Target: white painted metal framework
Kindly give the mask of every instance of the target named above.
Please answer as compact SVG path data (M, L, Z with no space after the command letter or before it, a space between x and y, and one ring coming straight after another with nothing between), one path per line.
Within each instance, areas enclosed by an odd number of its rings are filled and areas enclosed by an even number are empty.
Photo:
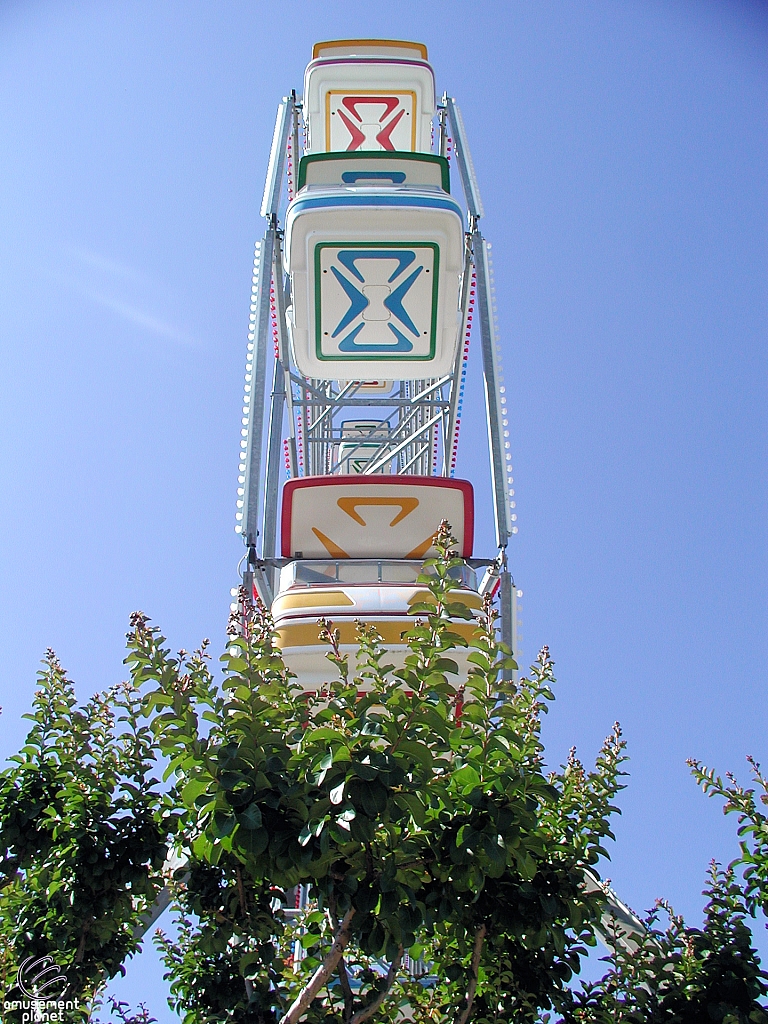
M502 638L513 646L515 592L505 553L511 533L517 532L510 509L511 465L508 404L499 369L499 354L490 252L479 226L483 210L461 114L454 100L445 95L438 107L437 152L444 157L451 147L467 210L456 356L450 372L438 378L375 382L306 378L294 364L286 326L286 307L291 304L290 281L284 270L284 211L293 194L300 154L302 104L294 93L284 98L278 108L261 210L266 223L264 236L256 246L250 312L236 528L242 535L248 550L247 567L264 602L271 605L274 593L274 570L281 564L276 545L280 486L284 478L354 472L452 477L456 461L471 326L479 328L495 519L497 555L479 562L493 563L500 580Z

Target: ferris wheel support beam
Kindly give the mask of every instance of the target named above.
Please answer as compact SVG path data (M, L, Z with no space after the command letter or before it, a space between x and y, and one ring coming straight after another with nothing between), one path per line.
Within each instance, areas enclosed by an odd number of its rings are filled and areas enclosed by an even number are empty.
M284 275L282 259L282 239L280 233L276 232L273 245L272 280L272 296L274 303L274 326L276 330L276 354L271 395L267 445L267 459L262 517L262 559L274 558L276 553L276 540L284 413L287 406L289 427L287 454L290 470L295 470L295 437L293 431L290 380L286 381L289 355L285 311Z
M507 567L506 550L512 530L512 523L507 484L507 444L505 440L504 413L500 399L497 351L498 343L488 245L477 225L484 211L461 112L453 99L444 94L443 103L452 136L454 153L467 207L471 247L476 276L477 304L489 446L491 478L494 501L494 517L497 545L500 551L499 570L500 584L501 638L516 655L517 639L514 581ZM441 119L441 146L444 136L443 123ZM509 670L504 675L511 678L515 675Z
M462 116L455 100L445 95L443 100L452 134L454 152L467 206L476 276L485 397L488 427L497 547L505 550L512 530L506 482L504 435L499 398L496 350L497 343L493 303L493 294L488 255L488 246L477 225L484 212Z
M275 249L279 244L277 217L282 195L288 137L295 119L295 95L283 98L278 108L260 214L267 219L267 229L261 244L251 297L251 312L249 324L249 338L253 343L253 355L248 364L250 379L250 396L245 455L245 498L241 531L249 550L255 553L259 536L260 512L263 500L267 505L266 495L261 486L261 477L266 379L270 337L270 322L271 318L270 297Z
M271 558L275 556L276 531L283 424L283 415L286 403L285 376L279 360L275 359L272 389L270 403L270 415L268 429L266 474L264 485L264 497L262 523L261 552L262 558Z
M471 224L484 216L484 210L472 160L466 138L466 133L461 113L454 99L444 94L443 103L447 111L450 128L452 132L453 148L461 180Z
M477 292L485 397L490 454L497 547L505 549L512 531L511 517L506 482L504 430L499 395L496 351L498 343L493 308L493 297L488 255L488 245L477 228L473 233L473 243L477 280Z
M462 365L464 357L464 343L469 334L472 284L473 262L471 246L471 237L468 233L465 237L465 253L460 304L461 316L459 330L459 338L451 388L449 412L444 423L443 448L443 476L449 476L452 468L454 446L457 436L459 405L461 397Z
M259 511L261 492L260 480L261 476L262 444L268 337L270 322L270 280L275 231L271 227L266 233L260 245L259 261L254 274L254 289L252 296L249 338L253 341L253 357L247 365L250 372L250 397L247 434L245 482L244 491L246 497L242 527L242 533L249 549L255 549L259 532Z
M499 596L502 640L508 644L514 656L517 656L516 644L514 582L513 577L504 563L499 574L500 585ZM503 678L508 679L514 678L515 674L513 670L505 669L503 673Z
M278 107L271 147L267 174L261 208L261 216L272 220L277 217L282 195L287 149L287 141L292 129L295 117L295 93L284 97Z

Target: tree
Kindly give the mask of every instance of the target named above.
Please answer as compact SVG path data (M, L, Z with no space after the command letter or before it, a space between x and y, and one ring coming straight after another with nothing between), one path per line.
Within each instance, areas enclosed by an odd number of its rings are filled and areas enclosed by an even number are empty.
M768 918L768 816L760 810L759 804L768 807L768 779L763 775L759 763L749 755L746 759L750 765L759 796L755 797L756 789L744 789L730 772L726 776L727 784L712 770L708 769L695 759L687 761L697 781L707 795L723 797L723 814L735 813L738 817L741 855L734 863L734 867L742 867L745 881L744 897L745 905L753 917L759 910Z
M505 682L511 654L498 640L489 603L471 643L469 678L459 679L452 654L467 643L452 629L453 619L469 617L451 574L458 563L445 525L437 536L439 556L424 564L427 599L417 608L404 668L393 668L374 630L359 624L360 652L354 667L342 655L332 622L318 623L328 647L329 681L318 693L304 694L282 662L267 610L244 601L245 620L231 620L222 685L214 681L207 648L172 656L159 629L137 612L127 637L130 680L77 707L74 688L51 651L45 660L26 744L0 777L0 978L5 1021L22 1022L22 1009L13 1006L16 972L25 959L50 955L66 976L67 994L80 1000L79 1020L94 1019L97 991L139 946L142 923L166 880L162 869L171 848L182 859L173 884L179 933L159 938L170 976L172 1001L187 1024L264 1022L348 1024L409 1018L426 1022L561 1021L565 1024L686 1024L708 1019L733 1024L766 1024L766 979L751 943L748 918L768 909L768 787L757 763L752 763L758 794L693 763L696 779L740 818L741 858L724 871L712 866L703 928L691 929L663 902L658 903L635 950L616 949L605 979L574 994L569 988L606 905L587 875L602 857L626 756L617 726L588 773L573 752L559 772L546 773L540 723L553 696L553 663L545 647L527 679ZM149 1024L150 1015L112 1000L112 1017L129 1024ZM155 778L164 760L165 783Z
M757 790L743 788L730 773L724 779L695 760L688 761L694 776L707 794L724 798L724 813L738 814L741 855L724 871L713 861L704 894L707 898L702 929L688 927L665 901L659 901L646 920L647 932L632 951L618 947L609 960L611 970L597 983L584 986L563 1015L563 1024L698 1024L705 1020L726 1024L768 1024L768 1006L762 1001L768 994L768 977L753 946L748 920L760 913L768 918L768 819L758 805L768 805L768 782L754 758L748 758ZM667 927L658 926L662 914L667 914Z
M66 985L42 994L81 1004L79 1010L67 1010L87 1020L93 998L105 979L121 971L124 960L140 946L136 928L163 886L161 871L177 816L152 775L157 761L152 732L141 718L142 699L130 681L97 695L78 708L72 683L51 651L47 652L30 718L32 726L22 749L0 775L0 999L5 1005L3 1021L22 1021L23 1008L6 1005L23 1001L16 984L19 966L48 956L66 978Z
M157 628L137 619L128 657L134 686L150 687L146 707L173 782L172 797L183 809L177 838L186 863L175 891L181 914L179 938L161 940L171 979L172 997L186 1024L220 1021L344 1022L394 1020L407 1006L414 1019L468 1021L536 1020L540 1007L559 1007L601 914L602 895L585 889L585 871L600 859L622 773L623 744L617 727L604 744L594 771L587 774L573 755L559 773L546 775L539 727L555 679L546 648L528 678L515 685L502 678L512 659L497 637L489 603L472 643L469 677L459 685L451 652L466 642L451 629L451 620L470 614L455 598L452 571L458 564L445 524L437 536L438 557L425 563L424 583L430 598L414 610L421 617L407 635L409 652L402 670L389 665L376 632L359 624L360 654L354 671L342 655L331 623L319 623L329 647L329 682L319 693L305 694L297 687L274 645L271 620L263 608L248 606L244 625L232 622L222 688L215 683L203 651L181 664L172 661ZM304 911L290 913L284 904L299 885L309 897ZM424 964L424 977L406 966Z
M710 867L709 883L703 892L708 898L704 911L704 923L701 929L688 927L665 901L659 900L646 919L647 933L633 950L618 947L610 958L611 969L598 983L583 985L561 1019L564 1024L700 1024L710 1021L720 1024L768 1024L768 1008L758 1001L768 993L768 975L761 968L746 919L749 915L742 888L732 867L723 871L713 862ZM659 926L662 915L667 917L666 927Z

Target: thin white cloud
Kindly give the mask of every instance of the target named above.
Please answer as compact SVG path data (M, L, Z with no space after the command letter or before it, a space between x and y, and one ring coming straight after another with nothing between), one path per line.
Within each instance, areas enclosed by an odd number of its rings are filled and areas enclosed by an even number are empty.
M149 279L134 269L113 259L80 247L67 245L63 247L64 254L75 259L89 267L105 273L110 276L145 285L149 284Z
M56 274L75 290L93 302L160 339L189 347L201 348L200 341L168 317L154 313L153 308L173 305L172 296L163 295L163 289L146 275L115 259L76 245L63 245L60 251L66 259L56 261L56 266L66 266L66 274Z
M79 284L75 284L76 289L89 299L115 313L122 318L143 328L156 336L190 347L199 347L199 342L189 334L170 323L123 301L100 293Z

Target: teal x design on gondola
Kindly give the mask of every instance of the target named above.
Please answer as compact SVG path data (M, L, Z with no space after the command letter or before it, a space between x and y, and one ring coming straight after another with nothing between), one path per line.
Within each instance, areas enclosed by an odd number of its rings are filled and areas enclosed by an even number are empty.
M433 243L419 243L411 245L376 243L357 246L325 243L317 247L318 355L322 358L377 357L408 358L417 355L420 359L434 351L437 293L438 251Z

